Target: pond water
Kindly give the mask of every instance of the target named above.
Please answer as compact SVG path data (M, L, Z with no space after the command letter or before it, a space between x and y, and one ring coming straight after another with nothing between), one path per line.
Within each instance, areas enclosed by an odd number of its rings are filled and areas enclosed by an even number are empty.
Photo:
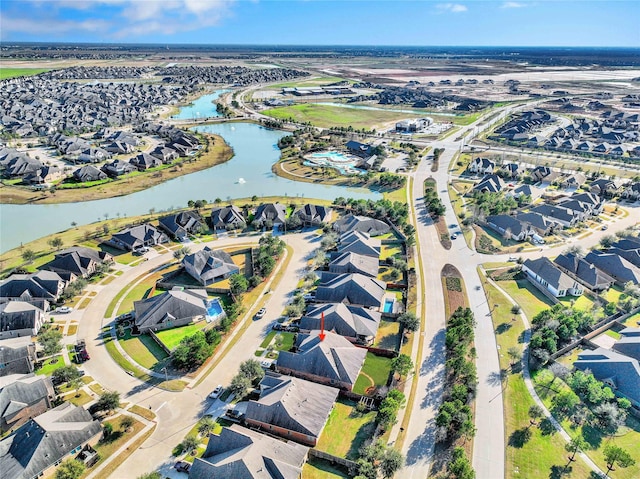
M225 201L232 198L242 198L254 196L282 196L333 199L339 196L367 199L380 199L382 195L365 188L353 188L298 182L278 177L271 171L271 167L279 158L278 140L286 134L281 131L270 130L252 123L218 123L220 124L199 126L195 129L221 135L234 150L235 156L228 162L202 171L179 177L146 190L125 196L88 202L39 205L0 205L0 251L4 252L21 244L69 228L72 222L86 224L102 220L107 213L110 218L148 213L151 208L160 211L186 206L189 200L205 199L210 202L219 197Z
M193 101L192 104L181 108L178 114L175 115L171 118L185 120L193 120L202 119L210 117L218 117L222 116L216 111L216 105L215 101L223 94L230 90L218 90L211 94L204 95Z

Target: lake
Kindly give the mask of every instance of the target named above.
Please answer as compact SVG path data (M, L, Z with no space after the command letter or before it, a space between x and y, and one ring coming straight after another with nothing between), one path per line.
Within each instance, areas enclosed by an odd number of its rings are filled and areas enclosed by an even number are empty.
M204 95L195 100L191 104L181 108L178 114L175 115L171 118L183 120L193 120L202 119L210 117L220 117L221 115L217 112L215 100L216 100L223 94L230 90L218 90L211 94Z
M151 208L160 211L186 206L189 200L203 199L210 201L219 198L225 200L254 196L282 196L327 199L331 200L338 196L379 200L383 195L365 188L353 188L298 182L276 176L271 170L271 166L279 159L280 152L276 142L287 133L268 129L252 123L220 123L218 124L197 126L196 130L219 134L234 150L235 156L226 163L198 172L176 178L146 190L124 196L88 202L38 205L0 205L0 251L6 251L43 236L68 229L73 221L80 225L103 220L106 213L110 218L148 213Z

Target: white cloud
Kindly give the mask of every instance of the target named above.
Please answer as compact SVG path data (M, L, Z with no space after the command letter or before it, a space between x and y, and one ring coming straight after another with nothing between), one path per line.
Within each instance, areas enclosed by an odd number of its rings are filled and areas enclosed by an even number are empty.
M61 35L75 30L86 31L99 31L107 36L120 39L130 37L146 36L150 34L163 34L168 35L183 31L197 30L201 28L214 26L231 14L231 9L236 0L31 0L33 7L27 16L14 13L11 19L2 14L1 23L5 38L7 32L19 32L24 33L38 31L55 35ZM82 20L67 20L61 17L60 9L71 9L81 12Z
M437 4L436 7L440 12L445 12L458 13L465 12L467 11L467 7L465 5L452 3L440 3L442 4Z
M506 1L508 2L504 2L501 6L501 8L509 9L516 8L523 8L528 6L528 5L524 3L511 1Z

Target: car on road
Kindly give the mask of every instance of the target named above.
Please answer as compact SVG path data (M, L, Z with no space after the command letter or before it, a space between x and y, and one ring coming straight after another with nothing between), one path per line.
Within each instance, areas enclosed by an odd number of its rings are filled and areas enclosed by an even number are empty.
M223 391L223 387L222 385L218 385L209 395L209 398L214 399L218 399L222 393Z
M57 313L63 314L70 313L72 310L72 308L65 306L60 307L56 308L54 312Z
M604 225L601 227L601 231L602 229L603 231L608 229L608 226L606 225Z
M303 298L304 300L309 301L314 301L316 296L315 293L308 293L303 296Z
M454 233L451 235L451 239L454 240L458 237L458 233Z
M191 463L184 461L178 461L174 466L176 470L180 472L184 472L188 473L191 467Z
M266 312L266 308L262 308L256 313L255 317L259 319L265 316Z

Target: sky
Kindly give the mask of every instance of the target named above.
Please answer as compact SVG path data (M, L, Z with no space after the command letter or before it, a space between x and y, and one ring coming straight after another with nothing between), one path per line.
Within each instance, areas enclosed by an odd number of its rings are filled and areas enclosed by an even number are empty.
M456 0L449 2L434 0L91 0L0 0L0 38L1 42L22 41L188 44L369 45L452 46L607 46L640 47L640 0L579 0L496 1Z

